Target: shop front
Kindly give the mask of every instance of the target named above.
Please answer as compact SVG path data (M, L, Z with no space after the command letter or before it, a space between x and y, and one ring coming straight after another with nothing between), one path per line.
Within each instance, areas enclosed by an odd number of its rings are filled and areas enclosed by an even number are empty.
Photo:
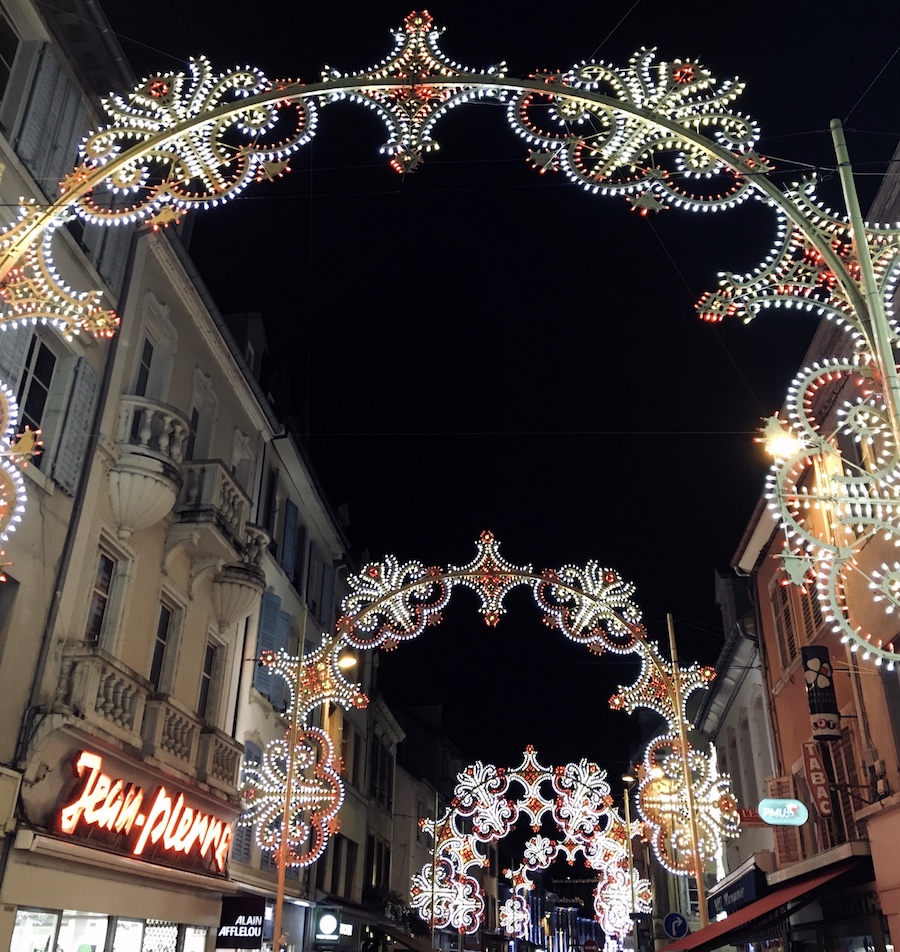
M24 819L13 836L0 886L0 948L16 952L212 952L224 897L238 888L228 880L227 860L236 806L210 789L166 773L151 764L81 737L65 729L51 732L41 750L41 765L30 773L39 779L23 786Z

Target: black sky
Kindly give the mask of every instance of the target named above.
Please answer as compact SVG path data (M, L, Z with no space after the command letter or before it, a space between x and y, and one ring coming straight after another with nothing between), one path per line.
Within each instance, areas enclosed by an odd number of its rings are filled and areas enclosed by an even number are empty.
M191 250L222 311L261 310L281 376L308 431L311 458L334 504L348 503L354 548L442 565L469 562L480 530L492 528L509 560L542 568L596 558L633 580L651 635L665 642L665 613L674 613L682 660L714 661L722 639L713 593L713 567L727 565L762 489L765 464L751 438L762 417L778 408L815 327L797 316L766 316L748 327L703 325L692 305L722 269L739 271L758 262L770 244L772 218L756 207L708 217L670 211L648 220L632 214L622 200L589 196L557 176L538 176L525 162L527 147L507 126L502 106L479 104L456 110L435 131L443 149L413 175L401 179L378 153L383 130L369 111L347 105L324 108L318 136L294 161L291 175L195 221ZM896 95L900 73L897 32L883 0L863 0L832 20L817 7L731 9L712 3L535 4L449 2L431 9L450 57L477 70L505 59L513 76L597 57L622 66L640 46L658 46L660 59L699 58L720 80L737 74L749 84L738 106L762 124L761 153L774 158L778 182L818 166L835 187L828 121L847 117L849 147L866 204L900 136ZM605 714L607 698L635 670L628 663L599 660L542 628L525 592L510 599L510 612L495 632L483 628L472 597L459 593L444 626L397 650L382 666L385 691L415 703L444 703L451 733L471 756L513 763L526 743L535 743L545 763L586 756L619 770L633 732L626 716ZM216 4L183 0L168 11L124 1L103 4L137 73L182 66L190 54L206 53L216 67L253 64L272 77L315 81L326 64L344 71L366 68L385 56L408 8L380 1L315 7Z

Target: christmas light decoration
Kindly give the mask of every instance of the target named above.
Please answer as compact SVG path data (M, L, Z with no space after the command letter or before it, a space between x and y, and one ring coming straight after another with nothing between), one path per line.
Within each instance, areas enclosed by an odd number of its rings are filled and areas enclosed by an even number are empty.
M623 653L635 650L637 639L642 633L639 610L631 600L635 586L622 580L614 570L602 568L593 560L584 568L569 565L536 573L531 565L515 566L500 555L500 546L491 532L485 530L476 543L476 555L466 566L428 567L418 562L401 563L393 556L365 566L359 574L348 578L350 592L341 603L343 613L337 627L338 633L356 647L393 647L400 641L417 637L430 624L438 624L455 586L471 588L480 597L482 614L488 626L495 627L505 612L504 597L517 586L530 586L549 627L560 629L567 636L600 652L607 650Z
M52 326L69 339L83 329L98 337L108 337L114 334L119 321L113 312L101 307L102 291L75 292L61 281L52 261L52 241L54 233L71 217L63 214L47 222L40 234L40 240L28 245L20 263L8 270L0 287L0 329L21 324L40 323ZM20 234L33 226L43 211L33 203L20 205L18 221L0 234L0 255L14 246Z
M238 824L245 826L255 826L257 842L260 848L275 855L281 850L283 836L285 840L284 862L288 866L307 866L322 855L330 837L338 828L337 816L344 798L344 787L339 772L339 760L335 755L334 745L326 733L319 728L305 728L299 735L297 745L291 755L287 738L271 743L263 753L262 761L257 767L245 767L241 790L243 810ZM291 785L290 824L284 830L285 803L287 787L288 759L293 755L294 780Z
M411 906L436 927L453 927L466 934L475 933L483 921L484 897L471 871L488 863L486 845L508 836L519 818L525 818L537 833L525 845L522 865L504 871L511 884L511 896L500 908L500 924L508 936L527 937L531 912L526 895L534 886L531 873L546 869L558 857L574 863L579 853L586 865L599 872L595 903L598 919L616 935L623 936L631 930L632 920L619 914L620 897L616 889L624 874L630 883L624 837L638 835L638 826L627 832L620 817L613 808L605 772L597 764L584 760L555 768L542 767L532 746L528 746L518 767L501 768L478 761L458 774L452 806L439 818L421 821L423 829L434 839L434 860L411 879ZM641 881L635 889L641 911L649 911L649 883ZM554 841L539 832L543 819L553 820L562 837ZM460 821L471 822L473 833L463 833Z
M19 524L25 511L27 496L20 467L26 465L40 446L35 434L30 438L17 436L18 406L11 389L0 381L0 540L6 542ZM13 564L8 561L1 561L0 567L7 568ZM0 581L6 581L5 573ZM27 426L26 433L31 434Z
M317 121L314 99L291 100L282 94L297 84L286 81L270 82L260 70L251 67L215 74L209 61L203 56L190 60L190 75L169 71L149 76L126 97L113 94L101 101L110 123L87 137L80 148L84 164L62 185L63 191L78 190L90 172L110 166L109 173L84 194L76 194L71 209L89 222L109 224L151 219L170 205L182 213L196 207L211 208L237 197L249 183L273 176L267 173L313 137ZM112 162L127 152L128 159Z
M723 837L735 837L738 833L740 823L736 800L731 792L729 777L718 774L714 752L708 755L696 750L688 751L690 774L686 777L679 737L675 734L666 734L655 739L646 747L643 763L639 766L638 808L648 831L647 837L659 862L669 871L678 875L692 875L697 867L694 848L703 864L719 855ZM693 801L692 810L688 794L689 786Z
M870 379L873 384L839 424L872 446L878 445L882 463L865 462L866 479L838 487L833 504L842 535L855 519L855 541L804 539L811 520L797 521L793 469L801 460L777 462L773 476L773 504L788 533L802 538L786 550L786 559L810 559L804 575L820 577L814 589L837 634L865 657L893 665L898 656L888 634L864 627L874 567L857 562L864 540L882 533L887 542L898 541L900 526L893 502L900 423L900 382L893 353L894 328L886 309L897 279L900 229L862 222L838 123L833 132L850 213L847 219L826 209L816 197L814 178L783 191L765 175L773 166L757 152L757 123L733 109L744 85L736 80L717 81L701 63L690 60L657 61L655 50L640 50L622 67L590 62L516 79L507 76L504 64L476 73L450 60L439 48L440 31L426 12L412 12L396 32L393 53L371 69L344 73L327 67L319 84L269 79L252 66L217 73L203 56L191 61L189 72L154 73L126 95L112 94L102 102L109 123L84 138L81 165L62 181L60 197L48 207L24 206L19 221L0 232L0 327L18 320L45 320L72 334L83 326L103 336L114 332L118 319L99 305L95 292L78 296L55 277L49 252L49 236L72 213L105 226L143 220L157 228L196 208L215 208L240 194L247 185L283 176L291 156L315 135L318 108L346 99L374 110L389 132L382 151L399 172L411 172L436 145L434 126L448 111L476 98L505 103L509 125L528 145L528 160L542 174L558 170L590 193L621 196L641 215L667 208L706 212L728 210L754 196L772 209L775 217L773 248L758 267L743 275L723 273L718 290L703 295L696 309L709 322L737 316L749 320L764 308L777 307L823 316L845 328L854 356L821 365ZM591 625L590 612L613 601L613 592L594 598L605 572L590 564L584 570L563 568L564 597L556 602L559 577L550 576L536 591L551 624L597 651L629 651L636 624L621 604L622 625L600 613ZM415 586L356 620L349 633L360 647L387 646L420 633L420 624L438 621L447 574ZM516 586L518 567L499 564L475 583L493 625L508 586ZM827 456L815 456L822 444L810 443L808 459L831 459L837 443L826 432ZM889 585L882 593L892 606L898 605ZM833 390L837 377L826 377L821 387ZM789 423L803 432L808 424L797 418ZM411 563L403 569L431 572Z

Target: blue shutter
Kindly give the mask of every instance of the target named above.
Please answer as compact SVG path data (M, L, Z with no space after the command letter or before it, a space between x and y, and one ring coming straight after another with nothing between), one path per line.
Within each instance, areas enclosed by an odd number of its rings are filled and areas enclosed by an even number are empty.
M276 650L286 652L289 648L291 623L292 619L288 613L279 611L276 622ZM276 675L272 677L269 695L273 707L277 710L281 711L289 697L288 686L280 676Z
M233 833L231 856L232 861L246 865L250 863L252 845L254 841L254 826L234 826ZM262 751L258 746L249 741L245 741L244 768L258 765L262 758Z
M277 595L266 592L262 598L256 656L257 660L264 651L278 651L277 640L277 630L281 601ZM253 687L265 696L269 697L274 683L280 683L280 679L274 678L268 669L257 664L254 670Z
M334 591L335 571L333 567L330 563L326 562L323 566L322 595L319 616L320 621L326 629L330 629L333 621L333 613Z
M299 594L302 590L302 583L305 564L305 560L307 545L307 531L305 526L301 522L298 528L297 541L297 545L294 574L292 579L294 586Z
M0 333L0 380L13 390L17 395L20 386L30 343L34 330L29 326L20 326L13 328L8 325L6 330Z
M72 387L67 405L66 415L55 453L51 474L55 482L69 495L73 495L82 467L93 420L94 405L99 385L98 376L84 358L79 358L76 365Z
M288 578L294 579L297 543L298 507L291 501L286 499L284 529L281 558L281 564Z
M316 570L318 559L318 549L315 542L311 541L309 547L309 556L305 597L305 601L314 615L317 614L318 607L316 585Z

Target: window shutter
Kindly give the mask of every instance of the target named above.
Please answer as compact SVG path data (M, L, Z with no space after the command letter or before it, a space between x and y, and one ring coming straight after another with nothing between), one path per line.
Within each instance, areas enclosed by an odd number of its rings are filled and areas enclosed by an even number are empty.
M298 507L291 501L286 499L284 529L281 558L281 565L289 578L294 578L297 543Z
M232 861L246 865L250 863L252 846L254 839L254 826L240 826L236 825L233 830L231 857ZM245 778L246 768L258 765L262 760L262 751L258 746L249 741L245 741L245 749L242 774L242 782Z
M318 557L318 549L315 542L311 541L309 547L309 556L305 597L306 603L314 615L317 615L318 605L316 598L317 594L316 589L316 573Z
M31 327L25 326L20 326L15 328L7 327L6 331L0 332L0 380L17 394L21 383L24 367L33 331Z
M97 270L106 283L114 292L118 293L120 281L131 238L134 233L134 225L113 225L102 228L104 233L100 252L96 264Z
M323 573L321 606L319 615L319 619L326 629L330 629L333 621L334 585L335 575L335 571L332 565L327 562L323 564Z
M67 406L67 411L55 455L51 474L55 482L69 495L73 495L82 466L93 420L94 405L99 385L98 375L84 358L79 358L75 370L73 383Z
M270 700L274 708L280 712L289 698L288 686L280 675L274 675L271 679L269 694ZM276 651L286 651L289 647L291 617L288 613L278 610L276 624Z
M53 197L58 195L60 181L72 168L77 160L77 148L86 131L86 114L80 95L63 71L59 61L50 47L44 46L18 141L18 152L23 162L46 194Z
M306 528L301 522L298 527L295 560L295 566L292 580L297 591L301 592L307 545L307 533Z
M256 657L259 658L265 651L277 651L277 629L281 600L277 595L266 592L262 597ZM254 670L253 687L269 698L273 684L276 680L271 674L268 669L257 664Z
M779 869L797 862L802 858L802 852L799 828L793 826L779 825L772 827L774 837L776 865ZM778 799L794 799L793 777L778 777L767 779L767 797Z

